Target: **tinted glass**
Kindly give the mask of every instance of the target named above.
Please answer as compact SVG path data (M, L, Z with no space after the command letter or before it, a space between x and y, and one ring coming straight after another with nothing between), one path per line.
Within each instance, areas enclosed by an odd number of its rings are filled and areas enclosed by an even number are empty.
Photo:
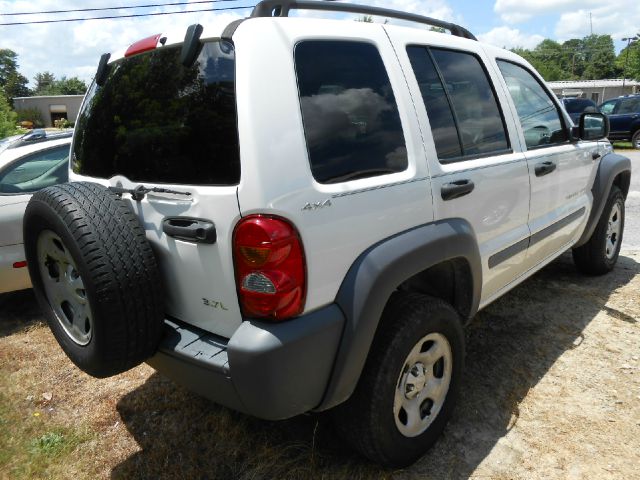
M563 102L568 113L582 113L586 108L591 107L595 110L596 105L593 101L586 99L565 99Z
M563 143L568 139L558 108L551 98L534 76L522 67L506 61L499 61L498 65L504 77L517 111L524 134L527 147L531 148Z
M495 96L485 72L477 58L471 54L446 50L430 49L441 73L453 107L462 144L463 155L480 155L507 150L509 147L502 117Z
M117 174L127 176L131 181L207 185L233 185L240 181L239 148L235 99L235 63L233 45L225 42L207 42L192 67L186 68L180 62L180 47L167 47L125 59L113 65L104 86L100 88L94 83L89 91L76 125L72 165L76 173L108 179Z
M45 150L29 155L14 162L0 172L0 193L14 194L34 192L43 188L68 181L68 165L69 145L66 145Z
M640 112L640 98L627 98L629 99L624 99L620 101L620 105L618 111L615 113L621 114L636 113Z
M607 115L612 114L615 108L617 101L613 100L615 101L611 101L603 103L600 107L600 111L605 114Z
M303 41L295 47L295 60L302 114L311 168L314 178L321 183L333 183L402 171L407 168L407 153L397 106L383 62L376 47L365 43L340 41Z
M426 107L436 149L439 159L443 160L461 157L462 151L452 111L441 81L427 49L423 47L408 47L407 52L410 60Z

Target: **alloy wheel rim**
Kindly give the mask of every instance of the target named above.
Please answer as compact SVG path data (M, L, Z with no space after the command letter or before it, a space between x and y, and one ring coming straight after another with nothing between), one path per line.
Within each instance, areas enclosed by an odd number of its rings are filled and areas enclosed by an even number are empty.
M453 356L450 344L444 335L437 333L432 333L423 337L412 349L406 358L398 379L394 399L393 412L396 426L401 434L406 437L415 437L426 431L436 418L443 406L449 389L452 373L452 364Z
M69 338L78 345L85 346L91 341L93 330L93 320L83 280L70 253L58 235L49 230L45 230L40 233L37 242L37 252L38 264L46 296L58 322Z
M621 223L621 212L619 204L617 202L613 207L608 220L605 245L605 256L610 260L615 256L618 244L622 226Z

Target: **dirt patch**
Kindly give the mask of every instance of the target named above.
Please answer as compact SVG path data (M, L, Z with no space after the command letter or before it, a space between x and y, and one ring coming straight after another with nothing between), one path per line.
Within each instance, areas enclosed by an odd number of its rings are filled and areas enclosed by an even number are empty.
M265 422L219 407L190 393L143 366L108 380L96 380L80 372L68 361L40 319L31 291L0 297L0 478L251 478L487 478L498 479L565 478L630 479L640 470L640 252L625 252L613 274L591 279L576 272L567 254L481 312L467 329L467 367L460 403L441 441L413 467L397 472L382 470L351 453L321 416L310 415L283 422Z

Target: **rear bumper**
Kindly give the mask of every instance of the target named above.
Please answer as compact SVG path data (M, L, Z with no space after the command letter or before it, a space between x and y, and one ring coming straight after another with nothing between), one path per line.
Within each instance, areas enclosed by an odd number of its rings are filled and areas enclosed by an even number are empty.
M244 321L229 341L189 325L171 320L165 320L165 335L158 351L148 362L154 368L176 382L220 404L264 419L273 420L285 419L311 410L321 403L333 366L345 321L341 310L335 304L296 319L278 324L254 321Z

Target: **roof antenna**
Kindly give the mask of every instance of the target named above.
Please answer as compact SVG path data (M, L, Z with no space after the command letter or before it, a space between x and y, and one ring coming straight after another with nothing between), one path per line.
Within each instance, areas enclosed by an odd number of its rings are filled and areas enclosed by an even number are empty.
M180 62L186 67L191 67L200 51L202 45L199 40L204 28L199 24L194 24L189 26L186 32L185 37L180 56Z

